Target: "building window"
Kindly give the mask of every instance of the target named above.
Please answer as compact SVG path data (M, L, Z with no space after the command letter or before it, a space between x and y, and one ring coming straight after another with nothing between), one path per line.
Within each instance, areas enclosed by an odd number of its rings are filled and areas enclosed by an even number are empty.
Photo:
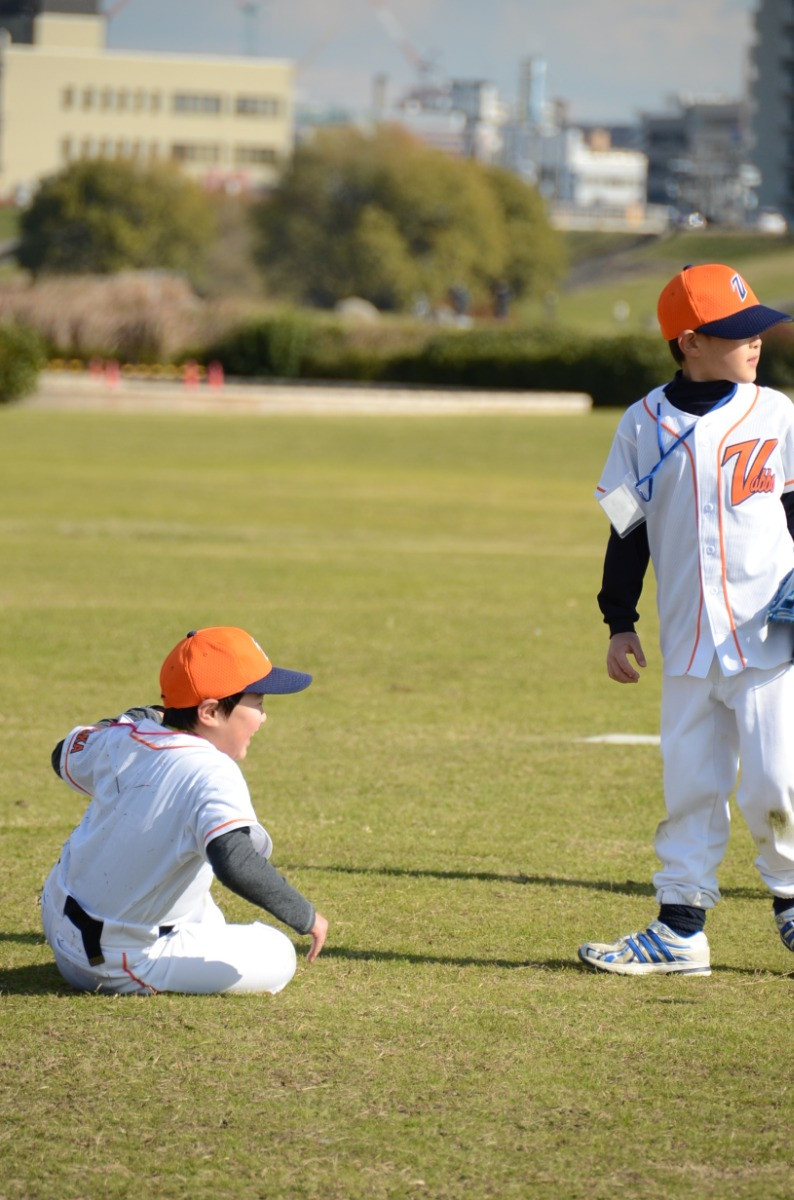
M173 97L173 107L176 112L190 112L204 114L219 114L222 109L222 99L220 95L183 93L176 93Z
M149 95L149 108L151 112L156 112L160 111L161 105L161 96L159 92L151 92Z
M281 110L281 102L279 98L274 96L259 96L241 95L236 98L235 111L239 115L270 117L277 117Z
M171 145L171 158L178 162L197 163L217 163L221 156L219 145L208 143L181 143Z
M69 85L62 89L61 98L61 107L64 109L70 109L74 106L75 96L75 90L73 86Z
M129 106L130 95L127 89L121 89L116 94L116 108L120 111L126 110Z
M104 110L109 110L113 108L114 104L114 93L112 89L108 87L105 87L100 94L100 107Z
M82 95L82 107L86 110L92 109L95 105L96 99L96 94L93 88L84 88Z
M64 163L71 163L73 156L73 142L72 138L67 136L61 139L61 158Z
M275 164L277 160L277 153L274 147L237 145L234 149L234 161L236 165L252 165Z

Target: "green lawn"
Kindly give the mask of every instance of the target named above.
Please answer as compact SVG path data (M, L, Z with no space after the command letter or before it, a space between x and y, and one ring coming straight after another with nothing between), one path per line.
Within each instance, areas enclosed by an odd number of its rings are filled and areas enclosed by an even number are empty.
M606 636L595 606L606 526L591 493L618 414L602 411L585 417L251 418L53 414L16 407L0 411L0 508L3 695L0 701L2 875L0 879L0 1197L4 1200L103 1200L118 1197L344 1200L660 1197L780 1200L791 1195L790 1058L791 958L779 942L740 819L721 876L725 899L708 923L715 969L711 979L598 978L578 966L575 946L589 937L614 937L653 916L651 835L661 812L658 750L582 742L597 733L655 733L660 679L650 583L641 626L651 665L636 689L609 684L603 666ZM159 661L188 628L217 622L247 626L276 662L314 672L315 684L301 696L275 698L245 766L257 812L275 840L274 861L331 920L327 951L277 998L165 996L146 1000L78 996L62 983L41 936L36 895L82 804L49 770L49 749L74 724L156 699ZM256 910L218 888L228 915L253 920Z

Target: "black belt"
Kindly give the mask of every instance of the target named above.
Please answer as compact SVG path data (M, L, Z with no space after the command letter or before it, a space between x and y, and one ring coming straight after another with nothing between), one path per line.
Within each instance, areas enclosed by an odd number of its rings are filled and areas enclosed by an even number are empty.
M79 904L70 894L66 899L63 912L80 931L85 952L90 965L95 966L103 964L105 960L101 947L101 937L103 929L103 921L91 917ZM160 925L158 931L158 936L162 937L172 932L174 925Z
M90 917L72 896L68 895L64 907L64 913L69 919L80 931L86 955L90 965L95 966L103 964L105 960L102 951L100 941L103 929L103 921Z

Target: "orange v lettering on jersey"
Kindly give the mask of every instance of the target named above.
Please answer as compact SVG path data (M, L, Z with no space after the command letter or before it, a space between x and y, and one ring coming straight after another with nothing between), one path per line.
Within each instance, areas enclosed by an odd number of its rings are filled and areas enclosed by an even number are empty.
M764 441L753 458L754 453L759 445L760 439L754 439L732 445L726 448L721 466L725 466L731 459L736 458L731 485L731 502L734 507L756 494L773 492L775 481L774 472L766 466L767 461L778 443L777 438Z

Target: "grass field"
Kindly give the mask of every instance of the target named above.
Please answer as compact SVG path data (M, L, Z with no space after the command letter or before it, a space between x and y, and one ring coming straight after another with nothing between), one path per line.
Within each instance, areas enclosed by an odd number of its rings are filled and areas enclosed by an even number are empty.
M605 732L655 733L660 679L651 586L641 626L651 665L638 688L620 688L605 679L605 633L595 606L606 527L591 492L617 417L606 411L584 417L268 418L54 414L17 407L0 411L0 509L3 696L0 700L2 874L0 878L0 1200L94 1200L133 1196L297 1200L698 1198L769 1199L791 1197L791 961L775 932L746 829L738 818L721 878L725 898L708 923L715 969L711 979L601 979L577 965L578 942L625 932L653 916L651 838L661 810L657 748L584 742ZM49 749L73 725L156 699L159 661L189 627L237 623L255 632L275 662L314 672L315 684L301 696L275 698L244 766L257 810L275 842L274 861L331 920L327 950L278 997L115 999L74 994L60 979L40 932L37 892L81 812L81 801L51 774ZM217 889L228 916L253 920L255 909Z

